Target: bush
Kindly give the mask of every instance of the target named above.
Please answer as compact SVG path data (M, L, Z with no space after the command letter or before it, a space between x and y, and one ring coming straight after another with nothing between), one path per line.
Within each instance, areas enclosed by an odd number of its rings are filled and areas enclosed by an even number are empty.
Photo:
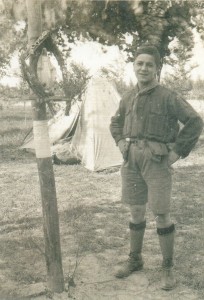
M192 81L192 86L191 99L195 99L202 100L204 99L204 79L199 78L196 80Z
M165 77L162 81L162 84L168 88L175 91L179 94L185 98L189 98L191 94L192 88L193 88L190 79L177 73L174 74L170 75L169 75Z

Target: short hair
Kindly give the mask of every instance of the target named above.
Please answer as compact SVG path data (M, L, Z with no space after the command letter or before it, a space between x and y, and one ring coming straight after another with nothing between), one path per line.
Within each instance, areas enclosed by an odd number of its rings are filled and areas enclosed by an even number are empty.
M153 56L155 60L156 66L159 67L161 63L161 59L160 54L158 50L155 46L149 45L144 45L140 47L136 50L135 56L135 60L140 54L148 54Z

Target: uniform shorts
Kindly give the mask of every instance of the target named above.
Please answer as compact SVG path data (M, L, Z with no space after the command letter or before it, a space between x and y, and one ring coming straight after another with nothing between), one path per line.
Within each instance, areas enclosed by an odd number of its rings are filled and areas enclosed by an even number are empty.
M167 159L168 161L168 152L163 155L157 155L153 154L151 149L146 141L142 140L138 140L137 142L131 143L129 148L128 159L123 164L121 168L122 188L122 202L129 205L143 205L148 202L149 205L154 214L164 214L170 212L170 203L172 187L172 176L173 168L168 166Z

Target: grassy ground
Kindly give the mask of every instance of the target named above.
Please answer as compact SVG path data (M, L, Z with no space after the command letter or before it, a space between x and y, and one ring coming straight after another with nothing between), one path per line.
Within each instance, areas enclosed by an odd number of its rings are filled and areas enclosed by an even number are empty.
M24 108L23 106L14 106L12 105L10 109L6 108L0 111L0 125L1 123L0 130L0 158L2 161L9 160L21 159L23 157L22 152L17 149L21 144L25 136L32 127L31 110L29 107Z
M31 126L30 110L26 111L26 121L24 109L20 107L1 111L0 143L1 151L0 161L1 165L0 170L1 203L0 220L0 299L16 299L20 287L39 282L46 282L46 273L42 224L42 216L37 169L34 157L18 149L26 132ZM69 278L73 273L76 261L80 262L85 256L94 255L99 260L102 267L108 272L113 269L116 263L128 253L129 238L128 233L128 211L120 202L120 172L107 172L93 173L78 165L74 166L54 166L60 221L61 242L64 273L67 287ZM199 293L200 299L204 298L203 266L204 262L204 215L203 194L204 190L203 181L204 174L203 165L177 167L174 176L174 186L172 200L172 218L176 224L177 234L175 249L175 270L179 283L192 289ZM149 209L147 215L147 226L144 245L145 271L151 285L153 285L160 280L160 270L161 256L155 228L155 222ZM80 278L80 264L73 280L77 282L86 281L86 278Z

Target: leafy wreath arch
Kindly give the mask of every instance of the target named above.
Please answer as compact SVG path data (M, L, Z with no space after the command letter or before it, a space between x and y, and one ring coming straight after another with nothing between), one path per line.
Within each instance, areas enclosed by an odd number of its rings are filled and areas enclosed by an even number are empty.
M62 81L63 81L62 85L65 96L61 99L67 102L66 109L67 114L71 107L71 101L69 97L69 92L67 86L68 79L68 75L67 70L65 66L65 61L60 50L59 49L57 44L53 36L53 32L48 31L44 31L41 35L30 48L24 51L22 48L20 58L22 73L24 78L27 82L29 86L37 97L37 101L41 102L48 102L54 99L55 95L41 83L38 77L37 70L38 61L43 50L44 49L53 54L57 61L60 67L62 74Z

